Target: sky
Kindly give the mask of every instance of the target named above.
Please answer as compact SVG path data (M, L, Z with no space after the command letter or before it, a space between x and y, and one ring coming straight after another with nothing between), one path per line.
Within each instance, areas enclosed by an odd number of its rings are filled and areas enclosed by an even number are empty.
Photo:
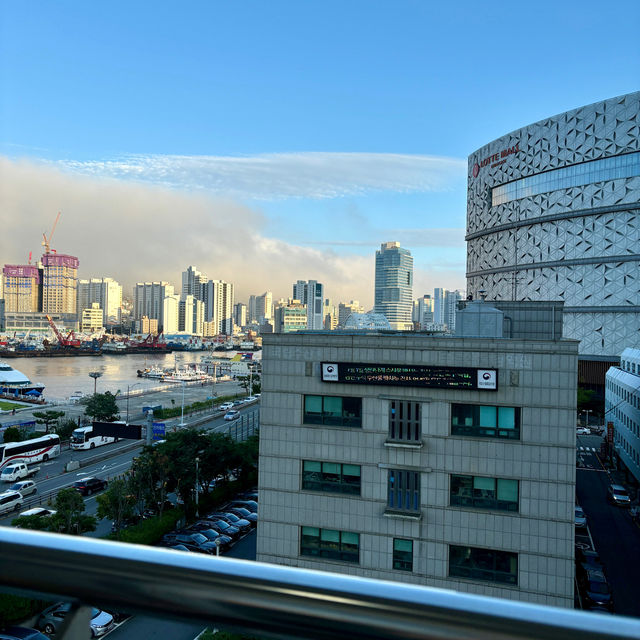
M270 289L276 298L289 296L296 279L323 281L326 295L335 301L358 299L368 308L373 302L374 254L382 242L397 240L414 254L414 297L439 287L464 289L467 157L480 147L513 130L564 111L640 89L640 2L620 0L612 5L593 0L534 3L403 0L188 2L0 0L0 264L23 264L41 254L42 233L49 234L58 211L62 212L51 247L80 258L79 277L115 277L129 296L136 281L165 280L180 286L180 273L193 264L210 278L234 282L237 302Z

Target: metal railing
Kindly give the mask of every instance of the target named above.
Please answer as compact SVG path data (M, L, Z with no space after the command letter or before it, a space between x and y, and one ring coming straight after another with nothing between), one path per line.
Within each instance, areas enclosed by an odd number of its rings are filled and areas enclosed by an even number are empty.
M637 620L547 607L417 586L224 558L220 558L108 541L0 527L0 550L1 582L4 588L17 593L64 599L113 610L192 620L260 637L332 640L336 638L394 640L527 640L535 638L574 640L640 638L640 625ZM67 640L83 637L71 618L63 637ZM78 617L86 621L86 607L80 607Z

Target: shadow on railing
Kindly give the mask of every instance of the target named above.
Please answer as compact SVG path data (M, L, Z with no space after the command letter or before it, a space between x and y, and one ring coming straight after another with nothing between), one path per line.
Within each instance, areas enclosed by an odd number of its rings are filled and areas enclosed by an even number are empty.
M527 604L436 589L258 563L57 534L0 528L0 550L1 582L7 590L42 597L64 599L108 609L166 617L193 620L259 637L329 639L501 640L512 639L584 640L614 638L640 638L640 626L637 620ZM63 640L76 639L73 622Z

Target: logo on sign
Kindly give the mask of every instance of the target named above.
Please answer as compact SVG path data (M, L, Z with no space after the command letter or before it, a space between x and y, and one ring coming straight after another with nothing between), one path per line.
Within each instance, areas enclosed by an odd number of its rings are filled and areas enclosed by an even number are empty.
M323 363L322 368L322 381L338 381L338 365L334 363Z
M477 383L478 389L497 389L497 370L478 370L478 374Z

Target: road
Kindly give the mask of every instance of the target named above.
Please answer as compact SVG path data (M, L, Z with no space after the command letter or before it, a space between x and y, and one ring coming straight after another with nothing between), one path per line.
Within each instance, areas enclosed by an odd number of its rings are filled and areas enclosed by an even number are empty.
M595 548L602 558L614 598L614 609L616 613L640 618L640 600L638 596L638 588L637 577L640 573L640 530L631 520L628 509L614 506L607 502L606 491L610 482L609 475L592 449L598 449L602 438L595 436L578 436L578 450L579 466L576 473L576 489L578 501L587 515L589 528Z

